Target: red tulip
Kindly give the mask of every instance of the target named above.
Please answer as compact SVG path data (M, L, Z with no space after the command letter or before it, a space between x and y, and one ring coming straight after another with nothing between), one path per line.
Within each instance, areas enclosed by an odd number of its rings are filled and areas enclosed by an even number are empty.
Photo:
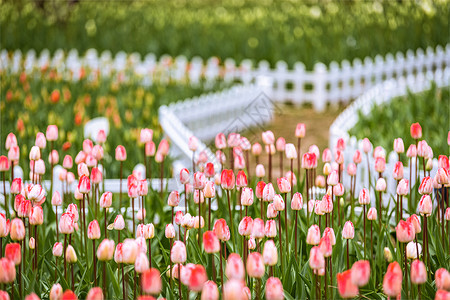
M15 265L19 265L21 262L21 247L19 243L10 243L6 245L5 250L5 257L14 262Z
M160 273L157 269L153 268L151 268L147 270L141 275L141 283L143 292L148 294L157 295L161 292L162 288L162 281L160 277Z
M347 270L342 273L338 273L337 276L338 291L340 296L343 298L353 298L357 296L359 292L358 286L352 283L352 270Z
M67 290L63 293L62 300L76 300L78 299L76 295L71 290Z
M205 170L205 175L207 178L211 178L214 177L215 173L214 164L210 162L209 161L206 165Z
M219 240L213 231L205 231L203 235L203 245L206 253L218 253L220 250L220 244Z
M422 129L419 123L412 123L410 129L411 137L414 139L420 139L422 136Z
M222 188L226 190L230 190L234 188L235 184L235 177L233 172L234 171L225 169L222 171L221 178L221 184Z

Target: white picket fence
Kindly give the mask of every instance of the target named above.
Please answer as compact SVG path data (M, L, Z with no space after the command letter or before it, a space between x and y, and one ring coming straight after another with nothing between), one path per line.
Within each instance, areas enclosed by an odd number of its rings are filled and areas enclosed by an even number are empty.
M216 171L220 170L220 165L217 161L215 155L204 142L211 142L219 131L227 134L231 132L239 132L245 129L268 123L272 119L273 109L273 104L270 100L270 89L266 89L270 84L270 78L261 78L257 84L241 85L235 86L230 89L221 92L208 94L160 107L159 112L159 120L162 128L171 141L170 155L175 159L174 166L174 174L178 174L181 168L192 167L192 152L188 146L188 141L191 136L197 137L200 141L196 157L196 159L201 151L205 151L210 161L214 163Z
M391 101L394 98L406 95L409 90L414 93L425 91L431 87L431 82L434 81L438 87L450 86L450 66L448 63L446 67L438 68L435 70L417 74L417 76L412 75L388 80L374 87L359 97L345 110L341 113L331 126L329 131L330 133L329 143L330 149L335 148L338 139L343 138L346 143L346 148L344 152L345 166L352 161L353 155L357 149L364 153L362 150L362 141L353 136L348 135L349 130L355 126L358 121L358 111L362 111L365 116L371 113L372 106ZM387 193L384 199L384 205L388 203L390 195L396 195L396 181L392 177L394 166L398 159L397 154L391 149L385 149L387 153L385 175L387 179ZM369 186L369 181L366 158L364 157L362 163L358 165L356 187L355 191L358 193L361 188ZM375 176L374 161L372 151L369 156L370 171L372 175L372 185L375 185ZM346 188L350 188L350 176L344 176L344 184ZM437 159L434 159L431 176L434 176L437 170ZM405 165L404 172L404 177L410 180L409 167ZM410 146L405 145L405 150ZM406 127L411 124L405 124ZM376 197L372 197L373 201Z
M294 65L293 69L289 69L285 61L278 61L272 70L268 62L262 61L254 66L251 60L243 60L238 66L233 59L226 59L222 65L217 57L213 57L205 61L198 57L193 57L190 62L185 56L171 57L165 54L157 60L155 54L149 54L142 58L138 53L127 54L121 51L113 57L110 51L105 51L100 54L94 49L89 50L81 58L76 50L72 50L67 53L59 49L51 58L49 50L42 51L39 57L33 49L24 54L18 50L13 53L2 50L0 54L0 69L15 73L24 71L30 73L47 67L56 68L66 79L79 80L82 75L92 78L99 76L116 76L118 80L139 80L143 85L148 86L154 83L184 82L196 85L203 81L210 83L218 81L230 82L240 82L245 85L253 83L261 76L273 77L272 88L272 100L284 102L289 101L295 104L312 103L315 109L321 111L325 109L327 104L347 103L373 87L392 78L409 77L413 75L426 74L450 64L450 43L444 47L438 46L434 49L430 47L426 49L409 50L405 53L388 54L384 56L377 55L374 59L367 57L362 60L357 58L352 61L333 62L327 67L321 63L316 63L312 71L307 71L301 61Z

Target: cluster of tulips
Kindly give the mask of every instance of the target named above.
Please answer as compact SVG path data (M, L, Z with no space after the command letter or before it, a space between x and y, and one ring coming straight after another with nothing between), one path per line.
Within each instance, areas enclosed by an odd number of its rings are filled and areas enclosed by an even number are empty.
M64 186L62 195L57 191L53 192L53 180L48 191L42 184L46 167L40 156L50 141L49 162L52 176L59 154L52 146L58 135L58 128L50 124L45 135L38 132L35 145L30 149L30 181L14 178L13 166L19 164L19 149L14 134L10 133L6 141L7 156L0 156L0 171L3 175L4 213L0 213L0 299L22 298L24 289L31 293L24 298L75 299L79 298L94 299L114 298L153 299L157 297L188 299L195 293L202 299L239 299L330 298L377 297L375 293L390 297L450 299L450 245L448 189L450 185L449 157L439 155L437 173L431 178L433 151L422 137L420 124L411 125L411 134L416 141L406 152L410 167L409 178L405 178L401 158L405 148L400 137L393 142L399 158L391 175L397 182L396 195L390 195L396 209L383 204L383 195L386 191L386 151L380 147L373 149L368 138L363 141L361 150L354 153L352 162L344 162L345 141L339 138L335 148L322 150L322 175L318 175L320 151L317 146L311 145L306 153L301 154L301 144L305 134L305 124L299 123L295 129L296 145L287 142L281 137L276 140L272 131L263 132L262 137L266 155L261 144L253 143L236 133L216 135L216 158L222 169L217 170L204 151L199 151L198 140L190 136L189 147L192 152L192 170L182 169L177 176L183 188L169 192L164 189L162 178L160 193L153 193L148 172L135 172L127 178L128 201L122 201L122 167L120 171L120 195L105 191L102 161L104 136L96 146L89 140L84 140L83 147L75 159L79 185L72 191L70 182L75 180L71 157L65 157L59 177ZM156 150L150 129L141 129L140 141L146 154L152 153L163 171L164 157L168 155L169 143L163 139ZM366 155L369 186L356 191L358 166ZM369 156L372 152L378 179L371 181ZM116 161L126 161L126 149L119 145L116 149ZM272 160L279 151L280 169L273 171ZM5 180L10 169L10 195L6 195ZM51 282L38 283L35 290L24 287L23 278L27 286L44 279ZM351 184L346 192L343 177L349 175ZM155 213L157 205L163 205L164 216ZM366 237L367 221L370 226L370 243ZM51 250L55 261L45 259ZM420 158L423 166L422 176L417 162ZM249 164L255 160L254 175ZM272 183L275 171L281 175ZM288 168L284 168L283 159L288 159ZM63 267L57 262L63 255ZM40 234L45 236L44 242L39 241ZM51 194L51 203L45 200Z

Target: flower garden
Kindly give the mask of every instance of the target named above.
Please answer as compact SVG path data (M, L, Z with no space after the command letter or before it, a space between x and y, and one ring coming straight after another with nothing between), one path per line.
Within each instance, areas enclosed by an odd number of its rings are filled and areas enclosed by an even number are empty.
M445 44L448 1L416 3L364 2L306 4L295 1L285 3L224 1L223 6L203 0L188 3L153 0L146 5L142 2L102 4L87 2L64 4L6 2L1 6L2 42L9 65L1 65L0 204L0 299L311 299L450 299L450 167L449 88L432 85L431 89L372 106L369 114L359 113L356 125L348 133L360 140L355 151L344 137L323 149L305 143L312 130L301 122L285 125L291 133L282 137L261 128L257 141L236 132L217 132L210 150L202 148L202 142L195 135L185 136L191 162L178 171L171 163L180 158L172 155L175 142L160 128L157 111L160 106L234 85L226 79L226 69L220 61L218 76L211 81L204 66L197 82L191 82L188 75L175 81L175 63L171 58L161 59L151 71L152 82L145 84L145 76L131 71L133 56L127 57L123 71L109 71L81 66L75 74L68 63L29 63L27 59L15 59L15 50L65 49L64 57L70 57L70 49L90 49L147 53L193 56L257 60L296 62L302 60L309 69L317 61L325 62ZM84 125L98 117L105 117L110 123L108 130L100 129L86 138ZM348 16L342 27L332 25L339 16ZM341 45L332 56L323 45ZM121 44L113 40L116 36L127 38ZM370 40L362 38L368 31L374 33ZM135 29L147 23L148 32ZM231 41L218 48L226 35ZM319 34L332 29L327 39ZM186 73L193 70L193 64L188 63ZM26 24L27 30L18 30L20 24ZM266 45L281 44L276 50ZM197 44L188 42L198 36ZM186 26L185 35L178 32Z

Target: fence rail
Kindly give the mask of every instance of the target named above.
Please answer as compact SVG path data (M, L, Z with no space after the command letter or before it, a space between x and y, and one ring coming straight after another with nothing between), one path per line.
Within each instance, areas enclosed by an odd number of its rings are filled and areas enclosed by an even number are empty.
M0 54L0 69L13 73L26 72L30 73L49 67L58 69L67 79L78 80L83 76L94 78L98 76L116 76L118 80L137 79L147 86L157 82L161 84L172 82L181 82L196 85L203 81L207 82L224 81L228 83L240 82L244 85L255 83L260 76L272 77L272 100L284 102L289 100L295 104L312 103L316 110L321 111L325 109L327 104L347 103L373 87L385 81L424 74L429 74L450 64L450 43L443 47L409 50L405 53L388 54L384 56L378 55L374 58L368 57L351 61L345 60L340 63L331 62L328 67L318 62L310 72L301 62L296 63L291 70L286 62L280 60L272 70L268 62L262 61L255 65L249 60L243 60L239 65L232 59L227 59L221 64L218 58L213 57L205 61L198 57L193 57L190 62L185 56L172 57L165 55L158 60L155 55L149 54L142 58L138 53L127 54L119 51L114 58L108 50L100 54L94 49L89 50L81 58L76 50L66 52L59 50L51 57L48 50L41 51L39 57L33 49L24 54L18 50L12 53L2 50Z
M432 72L420 73L416 76L412 75L388 80L374 87L359 97L345 110L340 114L331 126L329 131L330 135L329 141L330 149L334 148L338 139L343 138L346 142L346 148L344 152L344 156L345 164L351 162L355 151L360 150L362 154L362 141L353 136L348 135L349 130L355 126L358 120L358 112L361 111L364 115L368 115L374 105L388 102L397 97L407 95L408 91L415 93L421 92L430 88L433 80L439 88L450 84L450 63L446 67L438 68ZM365 157L362 163L358 165L356 187L355 191L358 193L361 188L376 184L372 175L372 182L369 183L368 169ZM394 166L398 159L397 155L394 151L390 152L390 149L386 149L387 153L385 174L392 174ZM387 192L383 200L385 205L389 202L389 197L396 194L396 183L392 176L386 176L387 186ZM372 153L369 153L370 170L371 174L376 174L374 167L374 159ZM434 159L431 175L434 176L437 170L437 160ZM349 176L344 176L344 184L346 188L350 188L350 180ZM404 171L404 177L410 180L409 167L405 166Z

